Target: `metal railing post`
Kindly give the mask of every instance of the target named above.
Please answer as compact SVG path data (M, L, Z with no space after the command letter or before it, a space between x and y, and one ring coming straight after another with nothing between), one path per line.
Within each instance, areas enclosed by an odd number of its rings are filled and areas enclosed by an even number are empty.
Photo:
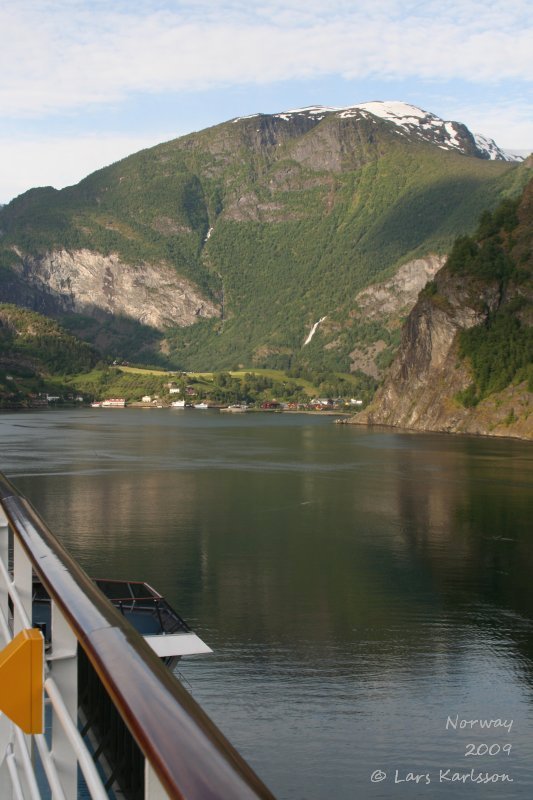
M11 800L14 791L9 766L8 756L12 749L13 736L12 725L10 721L4 714L0 714L0 745L1 749L0 758L0 796L6 800Z
M13 789L8 760L8 748L13 739L13 730L11 721L5 715L0 712L0 797L10 800L13 798ZM0 505L0 558L4 564L7 571L8 567L9 547L9 536L8 521ZM0 578L0 611L7 622L8 619L8 588ZM2 635L0 647L2 648L8 644Z
M13 636L15 636L30 624L32 619L32 565L17 537L14 535L13 554L14 558L13 565L13 582L27 618L26 621L21 615L15 606L14 612Z
M78 705L77 642L76 636L56 603L52 601L51 618L51 635L52 649L49 663L51 676L59 689L64 703L73 722L77 725ZM69 800L75 800L77 796L77 759L66 732L58 717L56 710L52 708L52 751L57 767L58 774L65 796Z
M162 786L158 778L149 761L145 758L145 789L144 800L169 800L169 796Z
M6 571L8 570L9 548L9 531L6 518L1 506L0 507L0 559L5 566ZM0 579L0 609L6 621L8 620L8 588L4 583L4 581ZM8 642L3 642L2 647L7 643Z
M13 624L13 635L15 636L22 630L31 626L32 616L32 565L24 549L15 535L13 540L13 584L22 604L24 615L14 605ZM23 767L24 761L23 747L26 747L31 757L32 751L32 739L30 735L23 734L19 737L15 737L13 749L14 759L24 794L24 797L31 797L30 788L27 782Z

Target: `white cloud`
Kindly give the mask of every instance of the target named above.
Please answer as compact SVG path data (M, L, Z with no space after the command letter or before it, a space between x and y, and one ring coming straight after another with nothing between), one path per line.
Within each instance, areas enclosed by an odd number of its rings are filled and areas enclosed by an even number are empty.
M484 83L511 79L531 82L533 74L533 45L528 0L510 0L506 3L456 0L405 3L400 0L366 0L330 3L323 0L289 0L283 3L200 0L196 3L147 1L139 3L62 0L20 0L0 8L0 107L3 117L38 116L99 104L114 103L136 92L184 91L249 84L265 84L282 80L338 75L351 79L364 77L401 78L417 77L428 80L464 79Z
M112 163L132 153L172 138L164 133L159 137L132 137L109 134L93 134L74 138L68 137L29 139L24 140L0 137L0 152L2 156L2 174L0 186L0 203L5 203L31 187L51 185L58 188L74 184L95 170Z
M27 138L0 136L2 164L0 203L33 186L51 184L58 188L76 182L97 168L171 136L130 136L111 133L38 137L36 132L50 114L67 114L76 119L76 129L83 129L83 113L89 108L120 110L121 101L144 93L161 95L170 92L264 86L280 81L341 77L356 81L419 80L437 101L432 106L411 94L410 99L440 115L463 121L474 131L493 137L501 147L527 148L533 145L533 105L528 98L521 104L504 96L505 81L512 81L514 94L526 97L533 78L533 37L531 25L531 0L447 0L334 0L184 0L4 0L0 5L0 120L26 126ZM470 103L439 97L438 89L450 81L468 81ZM494 103L479 106L473 86L475 82ZM245 114L264 109L246 106L241 109ZM378 98L360 96L351 102L362 102ZM103 130L106 122L102 119L95 126ZM138 114L144 114L140 98Z

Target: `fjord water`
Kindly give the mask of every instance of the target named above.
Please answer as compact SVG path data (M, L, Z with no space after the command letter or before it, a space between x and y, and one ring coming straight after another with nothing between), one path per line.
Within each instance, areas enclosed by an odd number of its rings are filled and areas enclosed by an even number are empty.
M215 652L212 656L191 658L180 667L194 695L281 800L350 800L357 798L449 797L530 798L533 784L533 528L533 448L525 443L332 425L331 418L273 414L232 415L198 411L81 409L70 411L13 413L0 415L1 468L26 495L84 568L94 576L147 580L170 600ZM497 727L462 726L461 721L501 722ZM478 773L493 776L490 784L472 783ZM467 778L450 781L454 771Z

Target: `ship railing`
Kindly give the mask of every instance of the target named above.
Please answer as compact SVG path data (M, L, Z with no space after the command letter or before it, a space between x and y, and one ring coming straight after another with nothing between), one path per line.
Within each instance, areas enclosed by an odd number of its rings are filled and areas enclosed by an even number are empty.
M0 798L7 800L74 800L81 796L101 800L120 797L126 800L233 800L274 799L270 792L186 690L117 609L105 597L56 538L27 499L0 472L0 632L6 645L22 630L32 627L32 585L34 574L51 597L51 629L45 653L44 678L46 731L28 736L4 714L0 714Z

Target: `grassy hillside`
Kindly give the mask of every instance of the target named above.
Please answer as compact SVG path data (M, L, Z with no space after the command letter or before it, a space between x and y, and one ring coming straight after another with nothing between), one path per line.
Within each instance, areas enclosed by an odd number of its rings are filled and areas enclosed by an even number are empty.
M13 305L0 304L0 356L5 360L10 359L28 362L34 362L51 373L65 375L90 370L96 361L96 352L86 343L78 340L69 334L54 321L41 315Z
M71 336L54 321L36 313L8 304L0 304L0 406L26 405L40 394L65 394L71 391L67 385L67 376L91 370L97 361L97 355L90 345Z
M187 397L189 402L207 401L214 404L248 403L258 405L265 401L307 403L313 398L319 397L343 398L347 400L355 396L368 403L374 388L369 382L356 376L323 372L286 372L279 370L261 370L220 372L184 373L172 373L151 369L132 368L127 366L102 366L87 373L69 377L67 383L78 392L91 399L102 399L112 396L124 397L128 402L139 402L144 395L157 396L160 402L166 405L177 396L169 394L169 383L180 388L180 397Z
M349 398L355 395L367 401L373 392L373 384L364 376L343 375L324 371L293 370L289 373L278 370L255 369L248 371L187 373L104 363L89 345L73 337L56 322L37 313L9 304L0 304L0 408L17 408L46 404L47 395L53 395L59 402L72 401L81 396L85 401L113 396L123 397L129 402L139 402L144 395L157 396L165 405L175 398L169 394L169 384L180 387L182 397L188 396L191 402L206 400L213 403L245 402L259 404L265 400L307 402L313 397L320 396Z
M353 298L359 289L393 272L397 266L418 255L447 252L457 234L471 232L482 209L495 206L501 197L517 193L526 179L527 168L468 157L394 135L385 123L326 116L320 123L286 123L268 116L228 123L138 153L59 192L49 188L31 190L0 211L0 226L4 233L0 250L0 282L21 261L16 252L37 254L56 249L88 248L105 254L116 252L130 263L165 262L193 281L209 296L223 304L225 318L167 331L167 363L184 368L213 369L255 365L286 368L299 363L348 370L348 353L357 343L360 330L350 322ZM301 346L313 323L326 314L329 319L306 349ZM133 357L136 345L122 341L119 356Z

